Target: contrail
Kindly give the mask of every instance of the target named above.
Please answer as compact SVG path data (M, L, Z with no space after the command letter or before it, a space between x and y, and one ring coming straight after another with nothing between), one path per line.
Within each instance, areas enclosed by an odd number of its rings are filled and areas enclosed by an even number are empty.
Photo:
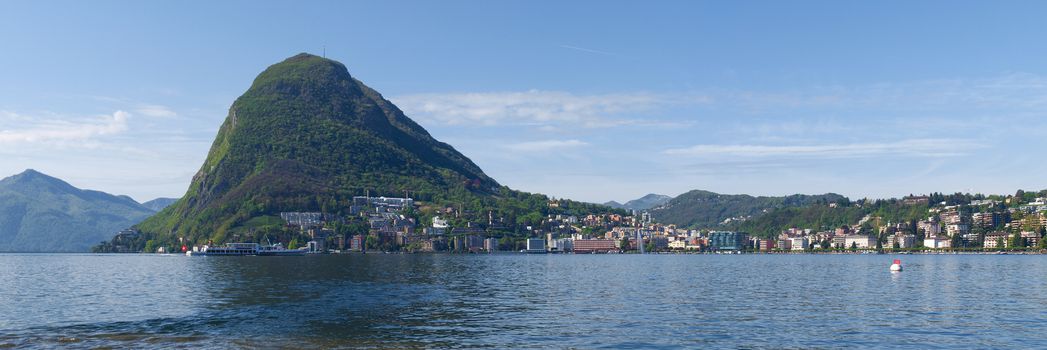
M619 55L613 53L597 50L580 47L567 45L559 45L559 47L567 49L575 50L585 52L598 54L612 56L617 56Z

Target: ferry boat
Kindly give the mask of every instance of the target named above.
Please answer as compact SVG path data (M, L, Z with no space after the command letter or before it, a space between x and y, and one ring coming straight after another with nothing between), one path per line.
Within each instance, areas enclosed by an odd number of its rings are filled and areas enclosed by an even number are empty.
M186 256L297 256L304 255L308 252L308 248L292 249L286 249L279 243L267 246L264 246L257 243L226 243L225 245L213 247L206 245L200 248L196 247L186 252Z

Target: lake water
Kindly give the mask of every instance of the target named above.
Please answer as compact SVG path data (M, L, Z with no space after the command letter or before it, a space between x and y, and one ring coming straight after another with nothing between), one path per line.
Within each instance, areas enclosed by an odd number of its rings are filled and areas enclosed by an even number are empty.
M901 255L906 271L892 274L887 270L894 255L863 255L337 255L294 257L196 257L139 255L0 254L0 347L162 347L166 348L293 347L319 348L340 347L402 347L703 348L1047 348L1047 256Z

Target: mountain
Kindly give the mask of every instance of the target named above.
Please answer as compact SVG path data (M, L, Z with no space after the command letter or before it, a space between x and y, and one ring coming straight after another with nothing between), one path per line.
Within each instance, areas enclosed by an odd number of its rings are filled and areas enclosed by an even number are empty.
M656 194L648 194L638 199L631 200L623 204L613 201L612 201L603 204L613 208L632 210L647 210L664 204L671 200L673 197L665 195Z
M684 227L713 228L722 226L731 222L749 220L779 208L796 207L803 207L815 204L826 204L835 202L846 201L846 197L832 193L820 195L803 195L799 194L782 197L755 197L747 195L727 195L699 190L694 190L677 196L661 206L655 208L650 211L653 218L660 223L673 224Z
M22 173L0 180L0 252L87 252L92 245L111 238L120 230L130 227L153 213L127 196L117 196L97 191L79 189L63 181L31 169Z
M252 219L272 217L284 211L313 211L348 216L352 197L360 195L409 196L427 205L428 214L437 206L455 208L487 224L489 216L513 225L517 217L543 215L552 207L547 197L512 191L488 176L468 158L447 144L437 140L380 94L352 76L344 65L336 61L302 53L271 66L258 75L248 90L233 103L202 166L194 176L185 195L173 204L137 226L147 238L157 240L159 244L171 244L176 236L196 243L225 241L228 235L253 234ZM557 210L585 207L577 202L572 205L556 205Z
M158 212L169 206L174 203L179 199L175 198L165 198L161 197L142 203L142 206L146 207L155 212Z

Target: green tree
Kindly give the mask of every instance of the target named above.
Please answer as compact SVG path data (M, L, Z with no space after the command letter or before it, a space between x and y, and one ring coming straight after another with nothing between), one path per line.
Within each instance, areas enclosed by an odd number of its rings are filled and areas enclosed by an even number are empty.
M1025 246L1025 240L1018 231L1011 236L1010 241L1009 247L1012 248L1024 248Z
M630 242L628 237L623 237L620 242L620 246L622 251L628 251L630 247Z
M149 239L146 243L143 249L143 252L148 253L155 253L157 248L157 244L155 240Z
M297 238L293 238L288 244L288 249L298 249L300 245L300 244Z
M852 242L850 249L853 251L857 251L858 247L857 246L857 242Z

